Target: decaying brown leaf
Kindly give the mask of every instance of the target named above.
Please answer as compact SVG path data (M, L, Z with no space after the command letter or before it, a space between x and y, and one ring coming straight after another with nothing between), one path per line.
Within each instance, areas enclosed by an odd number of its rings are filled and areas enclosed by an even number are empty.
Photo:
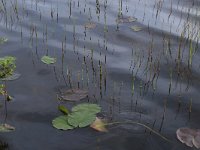
M198 133L199 135L195 136L196 137L192 139L194 140L192 141L195 147L199 149L200 148L200 133Z
M179 128L176 132L177 137L181 142L186 144L187 146L191 147L195 146L196 148L200 148L200 130L198 129L183 128Z
M96 120L89 126L92 128L100 132L108 132L108 131L105 126L106 125L105 120L99 119L101 118L96 117Z

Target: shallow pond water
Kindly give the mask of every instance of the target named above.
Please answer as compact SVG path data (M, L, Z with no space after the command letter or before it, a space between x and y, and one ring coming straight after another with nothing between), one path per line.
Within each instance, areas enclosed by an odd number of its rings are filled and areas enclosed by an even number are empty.
M96 149L103 150L156 150L182 150L190 149L176 140L176 129L186 126L198 129L200 121L199 116L200 112L199 91L200 86L199 37L199 0L171 0L167 1L161 0L95 0L17 0L1 0L0 5L0 36L8 38L8 42L0 45L0 57L9 55L17 57L17 71L22 75L19 79L7 83L8 92L15 98L8 106L8 123L16 127L14 132L0 134L0 140L7 143L10 150L33 150L37 149L60 150ZM112 121L138 121L147 125L172 141L168 142L139 126L123 124L109 127L109 133L99 133L89 128L78 129L71 131L60 131L53 128L51 124L52 119L59 115L57 108L58 104L57 97L60 89L73 87L88 90L89 96L85 101L99 104L102 108L104 115ZM45 54L57 58L57 63L53 65L45 65L40 60ZM126 23L116 21L117 19L129 17L137 19ZM141 27L140 31L136 32L131 29L132 26ZM64 102L69 108L75 104ZM1 109L1 115L2 121L4 116L3 109Z

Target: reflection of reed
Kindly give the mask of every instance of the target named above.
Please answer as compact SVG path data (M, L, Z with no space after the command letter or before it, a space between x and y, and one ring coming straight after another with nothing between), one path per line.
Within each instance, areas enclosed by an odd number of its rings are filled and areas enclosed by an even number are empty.
M8 147L9 149L8 143L0 141L0 150L8 150Z

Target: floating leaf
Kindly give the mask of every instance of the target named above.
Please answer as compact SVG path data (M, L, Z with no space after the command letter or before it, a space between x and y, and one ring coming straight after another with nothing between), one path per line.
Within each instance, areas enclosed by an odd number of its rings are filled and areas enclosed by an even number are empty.
M142 30L142 28L138 26L131 26L133 27L129 27L134 31L137 32Z
M58 106L58 110L64 114L64 115L68 115L69 113L68 109L64 106L63 105L59 105L61 106Z
M181 128L176 131L177 137L181 142L186 144L187 146L191 147L195 146L196 148L200 148L200 130L198 129L182 128Z
M93 104L83 103L85 104L80 104L76 106L75 105L72 109L72 112L89 112L91 114L96 114L100 112L101 110L100 106L96 105L98 104Z
M198 149L200 148L200 132L199 135L198 135L194 137L192 143L193 141L194 146Z
M91 22L87 23L84 25L86 29L93 29L97 26L95 25L97 24Z
M46 64L54 64L56 62L56 58L54 58L47 56L43 56L41 59L42 62Z
M3 44L8 41L8 39L4 37L0 37L0 44Z
M122 18L124 17L118 17L120 18L116 19L116 22L119 23L129 23L134 22L138 19L137 18L131 17L126 17Z
M54 126L56 129L65 130L69 130L74 128L70 125L69 125L68 121L68 117L66 116L60 116L56 118L52 121L53 128Z
M21 76L21 74L17 73L13 73L12 75L5 78L1 78L0 80L5 81L11 81L19 79Z
M68 90L62 93L61 97L63 100L70 101L78 101L83 99L87 97L88 93L86 90L75 89L72 89Z
M68 114L68 117L67 115L61 116L53 120L52 123L55 128L65 130L72 129L78 127L84 127L88 126L94 122L96 117L96 115L101 109L98 105L94 104L80 104L72 108L72 113L69 114L68 110L63 106L60 106L59 109L60 110L66 114Z
M106 124L105 121L97 117L96 116L96 120L89 126L92 128L100 132L108 132L108 131L105 127Z
M92 113L86 112L88 111L85 111L81 112L73 112L73 113L69 115L68 120L69 124L73 126L74 127L81 127L79 128L88 126L93 122L94 122L96 115Z
M0 132L10 132L16 129L12 126L7 124L1 124L0 127Z

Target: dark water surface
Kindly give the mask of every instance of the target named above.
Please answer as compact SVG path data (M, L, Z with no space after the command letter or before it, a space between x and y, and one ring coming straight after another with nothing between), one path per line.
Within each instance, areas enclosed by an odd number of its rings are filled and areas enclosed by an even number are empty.
M8 91L15 98L8 106L8 123L16 127L16 131L9 133L0 133L0 140L7 143L10 150L77 150L81 149L94 150L182 150L191 149L177 141L175 132L178 128L183 127L199 128L200 120L200 104L199 100L200 76L199 33L200 1L196 0L115 0L14 0L2 0L0 4L2 9L0 13L0 36L8 38L8 42L0 46L0 56L11 55L17 57L17 72L21 73L21 78L8 83ZM171 144L142 127L135 125L127 125L123 124L110 127L108 133L99 133L89 128L79 129L71 131L60 131L53 128L50 121L59 115L57 96L59 89L72 87L77 88L79 82L80 88L89 90L89 96L85 101L101 105L105 116L113 121L138 121L149 126L172 141ZM40 61L40 57L47 54L58 59L57 64L48 66ZM130 16L138 19L134 22L117 24L116 19L123 16L125 18ZM96 23L95 29L87 29L83 26L89 22ZM134 32L129 28L134 25L141 27L142 31ZM65 103L69 108L74 104ZM2 112L1 118L2 122L4 117Z

